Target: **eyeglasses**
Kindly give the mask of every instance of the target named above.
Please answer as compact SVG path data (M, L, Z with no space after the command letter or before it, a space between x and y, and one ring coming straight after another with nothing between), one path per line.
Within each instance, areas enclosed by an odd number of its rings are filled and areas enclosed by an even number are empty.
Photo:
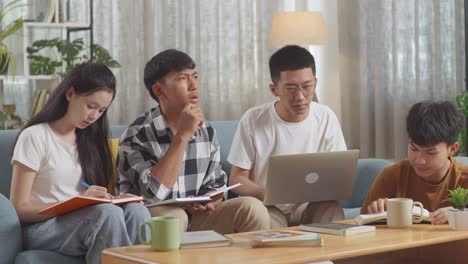
M287 96L296 96L300 90L304 97L306 97L313 94L314 90L316 86L317 82L315 79L313 82L308 83L301 86L289 84L286 84L282 89Z

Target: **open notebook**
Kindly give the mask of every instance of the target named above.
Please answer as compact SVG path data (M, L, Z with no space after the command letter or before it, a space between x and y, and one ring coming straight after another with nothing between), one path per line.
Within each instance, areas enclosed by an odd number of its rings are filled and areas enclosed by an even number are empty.
M112 199L100 198L81 196L76 196L69 199L49 207L45 209L38 212L40 214L45 215L58 216L63 215L69 212L80 209L85 207L103 203L109 203L117 205L122 205L133 202L138 202L143 201L143 197L139 196L131 197L123 197L119 198L119 197Z
M204 195L190 197L176 198L160 201L150 203L145 205L148 208L156 206L165 205L177 205L182 206L193 203L206 203L217 200L222 198L224 193L228 191L241 185L242 184L238 183L236 184L228 187L226 186L222 187Z

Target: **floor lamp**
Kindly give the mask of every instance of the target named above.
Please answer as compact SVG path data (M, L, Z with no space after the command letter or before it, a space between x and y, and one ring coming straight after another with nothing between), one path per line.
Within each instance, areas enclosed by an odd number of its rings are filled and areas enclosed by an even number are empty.
M272 26L269 39L269 44L270 48L280 47L288 45L297 45L301 46L318 45L324 45L328 39L328 35L324 20L320 12L281 12L279 13L275 13L273 17ZM314 93L314 101L317 101L317 97Z

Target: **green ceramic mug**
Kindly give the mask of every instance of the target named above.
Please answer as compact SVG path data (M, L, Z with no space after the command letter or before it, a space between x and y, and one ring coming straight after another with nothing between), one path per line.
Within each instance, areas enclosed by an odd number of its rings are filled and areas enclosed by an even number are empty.
M158 251L166 251L177 250L180 246L180 230L179 221L176 217L172 216L162 216L150 218L150 220L140 224L138 232L140 243L145 244L150 244L152 249ZM149 227L151 231L151 236L149 241L144 241L142 238L142 230L145 225Z

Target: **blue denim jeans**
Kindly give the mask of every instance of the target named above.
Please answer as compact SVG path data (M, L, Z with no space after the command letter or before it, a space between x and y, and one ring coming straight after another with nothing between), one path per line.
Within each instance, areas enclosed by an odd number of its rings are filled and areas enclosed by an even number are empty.
M101 254L104 249L112 247L118 247L139 244L138 237L138 228L139 224L150 219L149 211L142 205L137 203L130 203L121 207L110 204L100 204L80 209L62 216L56 217L43 222L29 225L22 227L23 244L24 250L44 250L53 251L64 255L75 256L86 256L86 263L101 263ZM149 237L149 230L146 230L146 237Z

